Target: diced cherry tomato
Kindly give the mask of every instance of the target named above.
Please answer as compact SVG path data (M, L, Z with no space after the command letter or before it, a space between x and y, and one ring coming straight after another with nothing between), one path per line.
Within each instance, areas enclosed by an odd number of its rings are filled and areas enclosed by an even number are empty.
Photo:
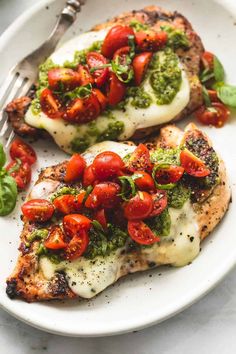
M30 165L34 164L36 162L37 158L36 154L32 147L19 138L16 138L13 142L10 147L10 152L9 150L10 155L13 160L17 158L21 160L22 162L26 162Z
M129 73L130 71L134 71L133 70L130 60L128 60L130 51L130 47L128 46L118 49L115 53L113 59L118 65L121 65L127 67L127 71L121 75L123 80L125 81L128 79Z
M35 222L45 222L49 220L50 220L53 215L54 211L54 207L53 204L48 201L44 199L33 199L23 204L21 208L24 216L30 221Z
M150 170L152 166L150 158L150 154L148 148L143 144L139 144L131 155L128 161L126 162L125 167L129 172L134 172L138 170L143 170L141 171Z
M109 82L107 96L109 105L114 106L123 100L124 97L126 92L126 85L118 79L116 75L114 73L110 73L110 77Z
M160 169L157 169L155 173L155 178L158 184L164 184L175 183L179 181L183 175L184 171L184 168L180 166L172 165L171 165L164 167L160 167Z
M124 207L124 211L125 217L129 220L139 220L144 219L149 216L153 209L153 200L150 194L146 192L142 191L144 192L139 191L136 195L127 202L125 202Z
M89 243L89 237L87 231L82 230L78 233L80 234L75 234L67 246L67 247L64 253L64 258L67 260L71 261L76 259L83 255L87 248Z
M104 230L108 229L107 228L107 221L105 211L104 209L99 209L101 210L97 210L94 216L94 219L98 221L100 223Z
M153 203L154 203L153 209L149 216L149 217L153 217L158 215L162 213L163 211L167 206L167 202L168 202L167 198L167 194L166 191L162 190L157 190L155 194L152 194Z
M65 182L73 182L79 179L83 176L84 171L86 167L86 162L83 157L79 154L74 154L70 159L67 164L66 169L66 173L64 179Z
M143 52L147 51L151 51L154 52L164 47L167 41L168 37L166 32L162 31L158 32L151 30L143 32L145 31L136 32L135 34L135 38L136 44L139 50Z
M204 106L200 107L195 113L197 119L203 124L208 125L212 125L219 128L223 126L228 119L230 114L230 110L222 103L218 102L212 102L212 107L208 108Z
M144 191L151 191L155 189L155 184L153 178L147 173L143 171L134 171L135 175L140 175L140 177L136 178L134 181L139 190Z
M120 172L124 166L124 162L123 161L119 155L113 152L109 151L106 151L101 153L96 156L93 162L93 171L96 177L99 181L105 181L117 176L121 173Z
M56 96L56 95L52 93L52 91L47 88L46 88L41 92L40 99L40 103L42 111L50 118L52 119L56 119L61 117L63 113L61 104L59 100Z
M67 194L69 195L64 195L60 196L55 199L54 198L53 204L56 209L56 210L65 215L70 214L76 213L80 211L82 207L84 198L86 193L85 191L84 191L77 195L73 195Z
M205 51L202 55L201 59L203 64L204 68L211 69L213 69L214 61L214 54L210 53L212 52Z
M116 25L111 28L107 34L105 38L102 46L102 50L101 50L103 55L108 58L112 58L116 50L120 48L128 45L129 37L130 36L134 36L134 32L132 28L128 26Z
M96 177L93 171L93 167L94 166L90 165L89 166L85 168L83 176L83 183L84 187L93 186L96 180Z
M92 91L96 96L100 104L101 109L102 111L105 110L106 107L108 103L108 100L106 96L98 89L94 88Z
M53 90L63 90L61 91L71 90L80 85L80 77L79 73L71 69L67 68L56 68L48 71L48 79L49 87Z
M209 175L210 174L210 170L208 169L203 161L189 151L190 150L184 149L186 150L181 151L180 155L180 159L181 165L184 169L186 173L192 176L197 177L204 177Z
M209 89L207 91L210 98L211 102L220 102L219 97L218 99L217 92L215 90Z
M70 236L71 240L75 235L79 235L82 230L88 232L91 226L91 220L85 216L80 214L72 214L64 216L63 221L63 226L66 233L69 238Z
M117 183L109 182L103 182L105 183L100 183L96 185L91 193L88 197L84 205L88 208L94 209L101 208L110 209L115 207L119 204L120 200L120 198L118 194L120 193L120 187Z
M77 98L72 101L67 107L65 114L63 116L64 119L72 123L78 123L80 124L89 122L96 119L99 115L101 111L100 104L95 94L92 92L90 96L82 99L81 98Z
M64 239L65 236L63 231L62 230L59 226L55 225L50 229L49 234L45 241L44 240L44 245L47 249L56 250L65 249L67 246L67 244Z
M128 224L128 232L131 238L136 242L140 244L149 245L158 242L160 242L160 237L156 236L148 226L142 221L129 221Z
M6 169L9 173L15 180L18 188L20 190L24 190L30 182L31 180L31 169L30 165L26 162L20 162L22 161L12 160L6 167Z
M134 71L134 77L135 83L138 87L140 85L143 80L148 67L152 57L152 53L150 52L144 52L144 53L137 54L133 60L133 63L132 63Z
M97 52L88 52L86 56L87 63L90 69L97 67L103 66L103 65L107 64L107 59L101 54ZM105 83L109 76L109 70L106 66L106 68L98 69L93 72L92 75L94 79L95 83L98 87L100 87Z
M80 81L80 85L83 86L94 83L94 80L87 67L83 65L79 65L77 69L78 75L79 73Z

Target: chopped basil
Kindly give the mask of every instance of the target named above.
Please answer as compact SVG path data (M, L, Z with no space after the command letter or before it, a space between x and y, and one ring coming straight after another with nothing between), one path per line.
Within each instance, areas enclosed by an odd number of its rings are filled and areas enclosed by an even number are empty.
M119 177L119 179L121 183L121 191L120 195L123 200L127 201L136 194L137 190L136 186L134 181L138 178L139 178L142 176L138 174L134 174L131 176L123 176Z
M205 106L207 107L211 107L212 104L207 90L205 86L202 86L203 100L204 98Z
M219 59L214 55L213 64L213 68L215 80L218 82L220 82L224 80L225 74L223 66Z
M217 94L220 100L225 104L231 107L236 107L236 86L228 85L225 84L225 85L218 86L217 90Z
M90 84L84 86L80 86L76 88L72 91L67 92L64 94L64 98L71 100L73 100L77 98L85 98L91 95L92 89L92 85Z

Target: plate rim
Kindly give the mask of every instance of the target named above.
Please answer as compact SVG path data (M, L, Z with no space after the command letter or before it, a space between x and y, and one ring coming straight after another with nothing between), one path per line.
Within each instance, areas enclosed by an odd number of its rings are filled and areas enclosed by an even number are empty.
M87 330L80 332L63 329L58 330L51 325L46 325L36 321L32 321L29 319L25 318L17 311L12 310L5 300L0 301L0 308L19 320L35 328L54 334L71 337L97 337L118 335L134 331L140 330L161 322L183 311L199 300L207 294L220 283L225 276L236 266L236 258L233 256L226 261L218 271L211 275L210 284L208 280L196 289L194 289L194 294L190 293L182 299L182 301L168 307L168 310L157 319L154 319L155 315L148 317L146 321L142 320L138 323L134 324L133 322L129 321L125 328L120 328L118 325L105 332L97 330L96 334L91 332ZM15 21L4 31L0 37L0 49L13 37L15 32L33 15L40 11L44 7L56 1L57 0L42 0L31 6L15 19ZM232 0L211 0L212 2L216 2L221 4L231 12L236 18L236 3Z

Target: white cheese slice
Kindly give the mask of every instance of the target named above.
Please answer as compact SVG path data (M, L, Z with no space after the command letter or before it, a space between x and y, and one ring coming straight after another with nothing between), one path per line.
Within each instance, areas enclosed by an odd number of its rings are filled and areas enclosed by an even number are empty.
M124 132L119 136L119 140L125 140L131 137L137 129L141 129L169 122L183 110L188 104L190 97L190 85L186 74L180 62L179 64L182 72L182 83L180 89L171 103L167 105L157 105L153 90L149 82L148 77L144 85L145 91L151 95L153 101L150 107L143 109L132 106L130 99L126 106L125 112L118 110L112 110L113 120L124 122ZM71 152L71 141L76 138L80 138L84 136L88 130L88 124L76 125L70 124L62 119L50 119L42 112L36 115L32 111L30 107L26 114L25 119L28 124L37 128L45 129L53 138L55 141L64 151ZM90 47L94 41L103 40L108 30L87 32L72 39L53 53L51 57L54 62L61 65L67 60L73 60L75 50L81 50ZM111 119L101 114L96 121L96 126L102 131L106 129ZM95 138L91 138L91 144L95 143Z

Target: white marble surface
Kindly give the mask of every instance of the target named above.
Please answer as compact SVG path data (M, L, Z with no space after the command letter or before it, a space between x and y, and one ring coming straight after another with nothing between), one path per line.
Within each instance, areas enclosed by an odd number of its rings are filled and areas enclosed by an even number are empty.
M105 338L87 338L77 339L61 337L45 333L30 327L18 321L0 309L0 354L22 354L39 353L62 354L66 353L75 354L154 354L158 353L163 354L207 354L211 353L218 354L231 354L236 353L236 270L233 270L220 285L219 285L209 294L199 302L175 317L160 324L139 332L120 336ZM0 33L22 12L29 6L33 5L37 0L0 0Z

